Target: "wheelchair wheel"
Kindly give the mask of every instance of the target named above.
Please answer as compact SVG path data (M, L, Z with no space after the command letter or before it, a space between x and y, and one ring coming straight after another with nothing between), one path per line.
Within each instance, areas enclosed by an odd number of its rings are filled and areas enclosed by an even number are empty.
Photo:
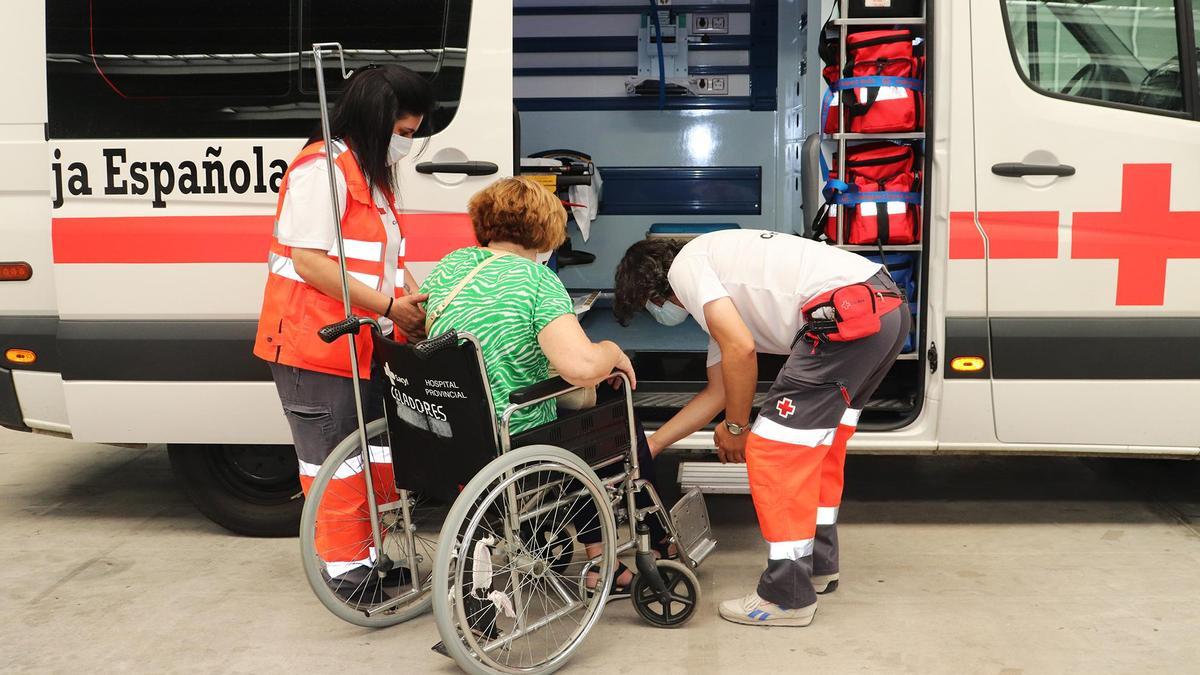
M376 498L378 523L384 551L375 550L363 476L358 433L353 434L338 445L323 464L309 488L301 520L300 539L303 567L310 586L323 605L339 618L363 627L384 627L403 622L427 611L431 603L430 588L438 536L447 510L413 492L407 493L414 542L410 549L389 455L386 422L381 418L367 425L368 443L372 450L371 475ZM418 586L413 590L414 575Z
M700 600L700 586L694 572L684 564L674 560L657 560L656 565L658 573L664 583L667 596L665 600L653 587L649 580L640 575L635 579L631 592L631 599L635 609L642 618L653 625L665 628L676 628L682 626L693 617Z
M452 506L441 531L433 580L435 620L447 651L465 672L480 674L503 673L551 673L566 663L598 619L606 602L616 562L616 531L608 494L593 470L580 458L558 447L532 446L500 455L475 476ZM598 534L602 551L595 559L580 555L565 563L559 543L570 526L581 536L591 538ZM599 576L593 593L587 586L589 571Z

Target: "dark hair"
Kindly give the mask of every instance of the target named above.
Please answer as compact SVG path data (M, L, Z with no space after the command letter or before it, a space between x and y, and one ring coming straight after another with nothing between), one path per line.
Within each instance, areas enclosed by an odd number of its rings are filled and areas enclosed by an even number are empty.
M665 299L672 293L668 280L668 273L676 256L686 243L678 239L660 238L640 241L631 246L626 252L617 267L615 278L614 314L622 325L627 325L634 314L642 309L649 300Z
M434 106L433 90L428 81L412 70L404 66L390 65L362 67L352 76L330 115L330 132L333 137L343 139L353 150L370 187L383 187L395 194L396 190L395 174L387 164L387 153L395 123L400 118L407 115L419 115L428 120ZM309 140L309 144L323 139L319 128Z

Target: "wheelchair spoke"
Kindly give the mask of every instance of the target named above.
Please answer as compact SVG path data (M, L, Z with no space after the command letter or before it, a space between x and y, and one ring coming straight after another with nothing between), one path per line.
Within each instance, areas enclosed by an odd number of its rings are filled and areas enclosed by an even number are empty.
M548 585L555 590L556 594L562 599L564 603L571 603L572 599L566 588L563 584L563 577L551 569L546 576Z

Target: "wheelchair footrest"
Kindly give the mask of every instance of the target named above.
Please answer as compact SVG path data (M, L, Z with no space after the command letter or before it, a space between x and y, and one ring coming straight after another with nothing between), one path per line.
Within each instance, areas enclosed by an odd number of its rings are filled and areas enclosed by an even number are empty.
M678 545L697 566L716 548L716 541L714 537L703 493L698 488L692 488L671 508L671 517L679 540Z

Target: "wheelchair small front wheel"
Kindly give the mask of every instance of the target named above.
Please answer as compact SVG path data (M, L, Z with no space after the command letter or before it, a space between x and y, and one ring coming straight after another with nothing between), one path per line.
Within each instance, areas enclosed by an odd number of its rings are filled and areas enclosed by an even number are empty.
M593 470L578 456L553 446L530 446L503 454L484 467L462 491L451 508L441 532L433 580L433 605L437 626L447 652L465 672L480 675L499 673L546 674L564 666L598 619L607 600L616 563L616 528L607 491ZM564 540L573 536L590 545L596 556L574 555L585 548L563 545Z
M698 580L693 571L687 566L675 560L656 560L657 571L664 584L665 595L656 590L650 580L641 575L636 578L631 590L631 599L637 613L650 624L664 628L677 628L688 622L694 615L700 601L700 588Z
M331 613L350 623L364 627L379 628L401 623L428 611L431 601L431 582L438 535L447 509L413 492L406 493L409 518L405 523L401 494L396 490L385 420L380 419L367 424L372 484L376 499L376 512L372 514L368 505L360 441L357 432L343 440L326 459L309 486L301 519L300 538L303 569L314 594ZM377 521L384 550L376 550L372 529L372 517Z

